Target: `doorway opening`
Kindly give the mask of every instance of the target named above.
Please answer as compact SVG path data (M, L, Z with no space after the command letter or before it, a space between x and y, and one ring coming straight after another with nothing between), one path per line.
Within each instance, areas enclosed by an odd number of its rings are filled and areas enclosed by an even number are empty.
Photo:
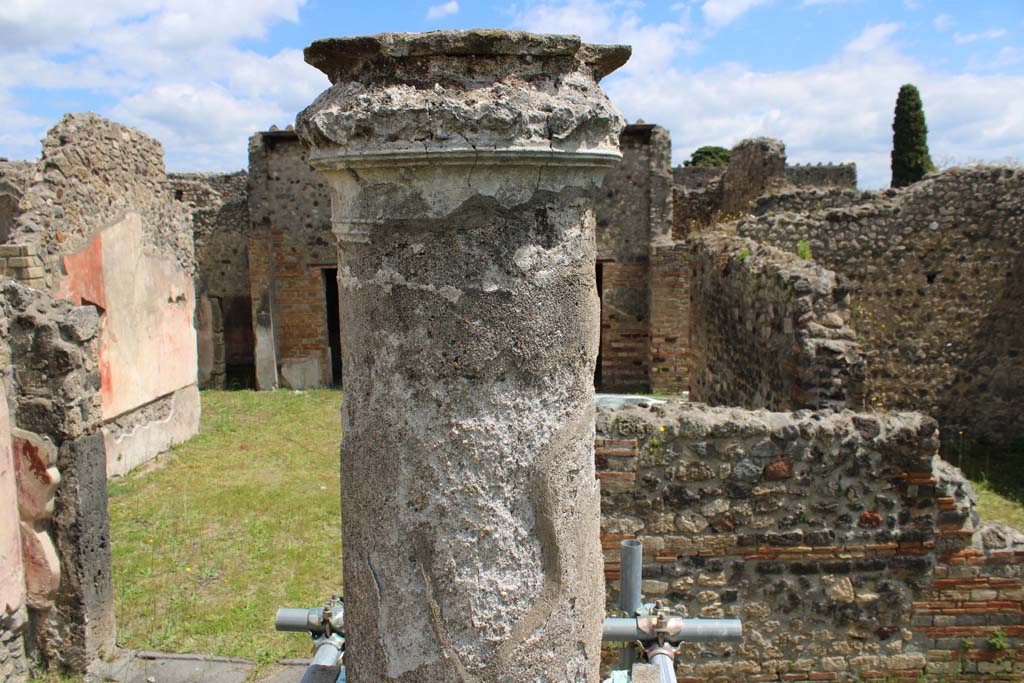
M342 386L342 359L340 305L340 296L338 282L338 268L324 268L321 270L324 286L325 306L327 321L327 331L331 365L331 385L337 387Z

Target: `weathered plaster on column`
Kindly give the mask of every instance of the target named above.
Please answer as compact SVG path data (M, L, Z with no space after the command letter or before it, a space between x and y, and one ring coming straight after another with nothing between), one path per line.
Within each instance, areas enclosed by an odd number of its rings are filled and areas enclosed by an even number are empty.
M352 682L592 682L598 679L603 602L598 490L593 466L593 376L598 330L592 195L618 154L617 141L623 122L596 82L626 60L629 48L581 45L578 38L497 31L462 31L321 40L306 50L306 59L329 75L334 85L298 117L298 133L311 148L311 160L331 181L333 221L339 241L346 393L342 458L344 557L348 642L346 660Z

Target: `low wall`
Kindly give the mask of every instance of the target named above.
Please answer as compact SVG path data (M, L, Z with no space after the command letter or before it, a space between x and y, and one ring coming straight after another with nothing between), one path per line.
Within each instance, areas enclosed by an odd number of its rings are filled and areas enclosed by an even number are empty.
M789 184L800 187L835 187L856 188L857 176L855 163L822 164L799 164L786 166L786 179Z
M1024 272L1024 168L982 167L951 168L901 190L869 193L864 203L839 208L748 216L737 222L739 234L792 252L799 240L809 240L815 261L848 277L853 291L854 327L863 338L869 358L868 388L873 405L902 409L921 409L937 417L946 438L1008 446L1024 437L1024 348L1021 343L1024 326Z
M740 645L685 645L677 667L681 683L707 682L918 680L924 674L947 680L1012 681L1024 674L1024 535L1008 526L979 523L970 486L956 469L937 458L938 432L936 422L916 413L882 414L819 412L776 413L672 402L649 409L597 410L596 463L602 486L602 523L609 610L617 603L618 547L621 540L635 537L644 541L644 599L661 599L688 617L742 618L745 637Z
M849 324L848 292L834 273L792 254L745 239L712 232L690 240L690 395L693 400L718 405L779 409L856 407L863 402L864 360Z

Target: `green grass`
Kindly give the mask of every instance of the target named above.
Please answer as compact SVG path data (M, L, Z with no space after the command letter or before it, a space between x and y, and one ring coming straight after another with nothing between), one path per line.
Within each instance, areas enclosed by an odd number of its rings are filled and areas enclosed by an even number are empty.
M1024 445L1019 444L1003 449L999 449L951 443L943 446L943 457L961 469L971 481L978 496L978 511L983 521L1004 522L1024 531Z
M118 640L121 647L242 657L262 663L310 654L310 640L301 634L274 632L273 619L277 606L313 607L341 589L341 548L339 482L340 409L342 394L337 391L218 392L204 391L201 434L164 456L167 465L110 484L110 513Z

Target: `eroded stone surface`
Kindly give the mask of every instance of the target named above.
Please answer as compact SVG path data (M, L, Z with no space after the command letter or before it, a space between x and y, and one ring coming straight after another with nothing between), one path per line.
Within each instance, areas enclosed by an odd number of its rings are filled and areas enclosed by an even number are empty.
M335 85L299 116L297 131L312 148L311 158L331 181L334 224L341 248L339 268L346 394L342 471L349 675L353 683L368 681L597 681L601 604L597 495L593 466L593 378L597 333L592 196L608 164L614 161L621 118L597 87L601 59L618 51L580 46L578 39L488 32L454 32L421 37L390 35L317 43L306 56L330 76Z

